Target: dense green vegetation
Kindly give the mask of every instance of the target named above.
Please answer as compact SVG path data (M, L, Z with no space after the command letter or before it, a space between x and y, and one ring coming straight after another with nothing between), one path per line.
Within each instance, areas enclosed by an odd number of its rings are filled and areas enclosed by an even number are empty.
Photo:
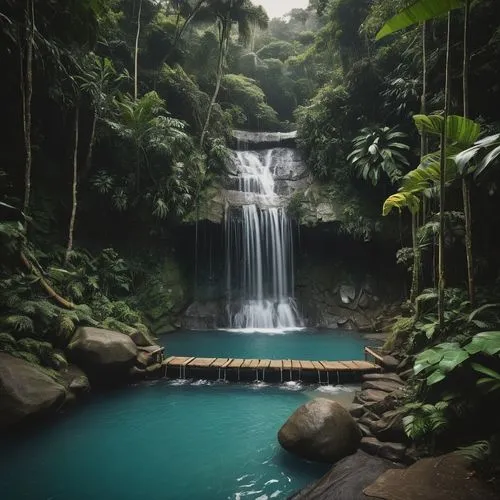
M129 333L137 329L146 333L169 328L191 289L175 258L177 228L194 217L202 193L214 187L226 170L230 129L298 131L298 142L314 180L313 187L293 198L290 209L299 214L302 203L320 193L323 201L344 205L342 230L363 241L378 237L390 248L400 239L402 246L396 257L411 281L400 318L396 319L388 347L416 360L411 394L403 406L407 434L432 452L472 445L493 457L499 428L494 418L499 405L500 363L498 285L500 279L498 165L500 154L500 110L492 104L500 100L500 6L498 1L314 0L307 9L295 9L284 18L272 20L249 0L154 1L150 0L6 1L0 11L0 56L5 70L2 84L4 133L0 139L0 349L56 371L65 365L64 349L77 324L99 325Z

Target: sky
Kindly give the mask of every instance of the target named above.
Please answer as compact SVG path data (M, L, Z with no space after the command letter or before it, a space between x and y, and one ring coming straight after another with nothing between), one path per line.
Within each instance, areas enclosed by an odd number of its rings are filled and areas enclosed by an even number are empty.
M253 0L253 4L261 5L265 8L270 18L276 17L280 17L291 10L295 8L305 8L309 5L309 0Z

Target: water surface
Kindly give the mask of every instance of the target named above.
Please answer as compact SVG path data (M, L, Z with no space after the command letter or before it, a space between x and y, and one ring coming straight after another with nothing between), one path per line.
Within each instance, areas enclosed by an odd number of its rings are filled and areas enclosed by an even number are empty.
M368 341L360 335L351 331L333 330L315 330L311 329L291 330L266 329L268 330L221 330L199 331L180 331L165 335L161 338L161 342L166 348L167 355L184 356L268 359L327 360L335 361L364 359L364 347L369 344L373 345L373 341Z
M162 380L91 397L89 402L68 412L54 422L35 431L26 432L7 443L0 443L0 497L4 500L120 500L159 499L184 500L258 499L285 498L326 472L326 466L301 461L282 451L276 439L277 431L293 411L313 395L295 385L276 386L187 383L183 385Z

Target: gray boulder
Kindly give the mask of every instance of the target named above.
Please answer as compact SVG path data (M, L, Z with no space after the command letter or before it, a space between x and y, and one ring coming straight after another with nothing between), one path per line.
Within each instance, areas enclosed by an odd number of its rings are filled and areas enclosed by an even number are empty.
M138 350L136 345L130 337L124 334L118 332L90 327L79 327L67 348L70 358L81 367L91 378L104 375L111 376L124 376L134 364Z
M67 388L76 395L90 390L90 384L88 378L84 372L79 368L75 365L70 364L67 368L60 373L62 380Z
M66 391L64 387L50 377L39 368L27 362L4 353L0 353L0 427L4 427L18 422L27 417L44 412L57 407L66 400Z
M338 403L324 398L317 398L303 405L296 410L278 432L278 440L282 447L288 451L309 460L322 462L333 463L355 452L361 439L361 433L356 423L347 410Z
M150 336L139 330L135 330L131 335L130 333L130 337L137 346L142 347L146 347L155 345L153 341L150 337Z

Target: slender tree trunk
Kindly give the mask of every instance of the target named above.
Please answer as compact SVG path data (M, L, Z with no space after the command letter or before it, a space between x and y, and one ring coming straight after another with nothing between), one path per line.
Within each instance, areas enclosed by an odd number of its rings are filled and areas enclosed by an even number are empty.
M220 88L223 71L223 67L228 44L231 27L230 15L229 11L225 19L224 19L221 31L221 37L219 45L219 52L217 69L216 86L209 105L205 122L200 139L200 148L203 147L205 138L209 125L212 111L217 99Z
M412 214L412 235L414 259L412 277L412 283L410 295L410 301L414 302L420 291L421 257L421 253L419 248L417 235L419 219L418 214ZM422 23L422 85L421 106L420 111L425 116L427 107L426 103L427 85L427 68L426 33L426 22ZM421 135L421 142L420 161L422 161L427 152L427 135L424 131ZM425 202L423 198L421 203L423 215L422 224L425 224Z
M23 98L23 125L25 152L25 188L23 208L24 213L28 214L30 205L31 187L32 157L32 148L31 144L32 128L32 121L31 108L33 89L33 76L32 72L33 68L34 23L34 0L27 0L26 5L26 18L25 43L26 45L24 57L24 61L20 61L24 67L22 73L24 77L23 81L21 82Z
M439 200L440 204L439 221L439 240L438 285L438 314L440 331L444 329L444 317L445 267L445 258L444 254L445 246L445 201L447 154L447 121L449 113L450 99L450 81L451 77L450 73L451 59L451 19L452 15L449 11L448 16L446 58L445 95L443 128L442 126L441 138L440 177L440 187Z
M469 300L473 306L475 302L474 271L473 264L472 233L472 220L470 190L470 184L468 176L464 174L462 177L462 188L465 224L465 242L467 266L468 286ZM465 7L464 27L463 70L463 113L465 118L469 118L469 61L470 57L469 52L469 35L470 13L470 0L466 0Z
M92 115L92 120L90 134L89 143L85 163L83 170L80 175L80 179L85 179L88 175L92 167L92 163L93 151L95 143L95 139L98 115L96 108L93 108Z
M72 209L70 219L69 227L67 248L65 256L65 265L67 265L73 248L73 240L77 206L77 194L78 172L78 159L79 137L79 105L77 104L75 111L74 145L73 162L73 171L72 194Z
M138 96L138 58L139 42L141 27L141 22L142 6L143 0L139 0L139 6L137 22L137 28L135 44L134 68L134 99L137 100Z

